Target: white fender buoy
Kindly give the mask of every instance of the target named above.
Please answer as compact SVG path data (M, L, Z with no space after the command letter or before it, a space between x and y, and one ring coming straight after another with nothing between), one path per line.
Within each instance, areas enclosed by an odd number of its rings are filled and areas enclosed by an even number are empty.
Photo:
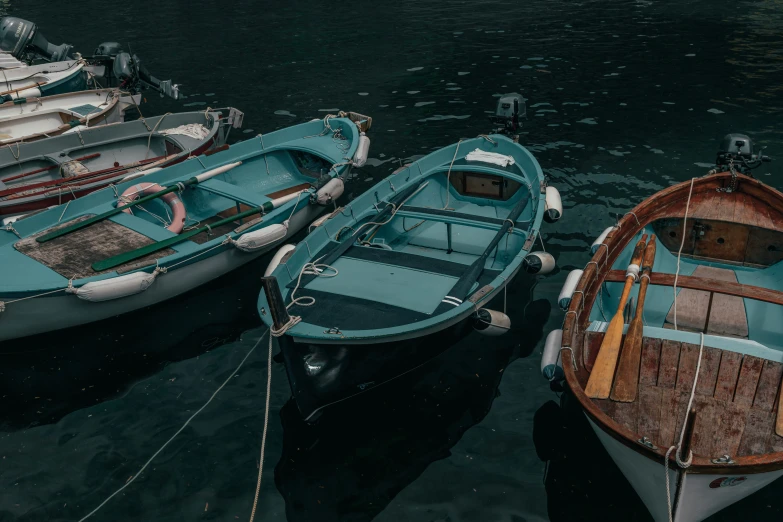
M353 166L358 167L364 166L368 158L369 151L370 145L370 140L363 131L361 132L357 149L354 155Z
M473 317L473 328L481 334L491 336L499 336L509 331L511 323L510 318L505 314L501 312L484 308L480 308Z
M284 258L287 259L289 255L296 247L295 245L291 244L285 244L279 248L273 257L265 271L264 277L269 277L279 265L280 265Z
M604 243L607 236L612 231L617 227L611 226L605 229L597 238L591 245L590 250L591 255L595 254L602 243Z
M570 305L571 299L584 271L579 269L570 272L567 277L558 297L558 304L563 311L567 311Z
M282 224L272 224L258 230L241 235L237 240L232 243L239 249L246 252L252 252L260 249L282 239L286 236L288 229L288 220Z
M563 213L561 197L559 191L554 187L548 186L546 187L544 220L549 223L553 223L559 220Z
M316 192L315 197L316 202L321 205L326 205L339 198L344 193L344 182L339 178L333 178Z
M560 354L563 330L557 329L549 333L546 339L541 361L541 371L543 376L550 381L563 381L564 375Z
M549 253L541 251L536 251L528 254L524 259L522 265L525 271L530 274L545 275L553 271L556 265L554 257Z
M151 273L141 272L137 272L107 279L87 283L79 288L69 287L66 292L75 294L81 299L93 302L100 302L125 297L143 292L153 283L159 272L157 269Z

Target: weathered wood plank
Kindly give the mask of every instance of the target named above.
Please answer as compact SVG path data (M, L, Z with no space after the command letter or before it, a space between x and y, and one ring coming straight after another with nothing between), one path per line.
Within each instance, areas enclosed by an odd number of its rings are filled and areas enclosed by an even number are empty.
M715 390L713 397L718 400L732 402L742 360L742 354L728 351L723 351L720 364Z
M658 381L657 385L664 388L674 388L676 383L678 370L681 347L679 342L668 340L662 340Z
M639 411L637 428L637 432L641 436L645 436L654 442L659 441L661 407L663 388L641 385L639 391Z
M621 402L611 401L615 403L613 417L614 420L632 432L636 433L637 431L639 411L639 401L625 403Z
M770 431L774 429L773 425L774 417L767 412L750 408L746 418L745 428L738 452L739 456L756 455L765 454L767 447L767 442Z
M783 374L783 364L767 360L765 360L758 384L755 397L753 401L753 408L769 412L772 411L778 392Z
M679 362L676 385L676 389L681 390L691 390L694 382L699 354L699 346L688 343L682 343Z
M743 359L737 384L734 395L734 402L748 406L752 405L755 396L759 378L763 365L763 360L754 356L746 355Z
M717 415L714 430L714 436L712 452L714 457L719 457L725 455L737 457L739 448L745 428L745 423L748 409L746 406L729 402L716 401L721 405Z
M678 288L683 288L706 291L712 291L716 293L746 298L775 304L783 305L783 292L761 287L712 279L689 276L679 275L677 282ZM658 272L652 272L650 284L654 285L673 286L674 280L674 274L670 274ZM624 282L626 272L622 270L612 270L607 273L605 282Z
M659 446L668 447L675 443L679 438L689 397L689 393L684 392L671 388L662 388L661 408L659 434Z
M712 456L712 451L714 443L714 434L716 422L716 411L722 405L710 396L700 396L698 395L694 397L694 405L696 412L696 417L691 447L691 451L696 455L707 457Z
M639 384L642 386L656 386L658 379L661 346L662 342L661 339L645 337L643 340L642 355Z
M722 350L708 347L704 347L699 373L696 391L697 394L712 397L714 393L721 359Z
M583 362L588 371L592 371L593 365L600 349L604 336L604 332L594 332L590 331L585 333L585 340L583 346Z

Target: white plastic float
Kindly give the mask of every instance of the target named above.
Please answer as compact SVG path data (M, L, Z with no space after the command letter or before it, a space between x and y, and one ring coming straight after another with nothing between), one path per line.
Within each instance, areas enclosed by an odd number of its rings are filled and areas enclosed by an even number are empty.
M545 275L553 271L556 265L554 257L549 253L542 251L536 251L528 254L524 259L522 265L526 272L530 274L541 275Z
M550 381L562 381L564 377L560 355L563 331L559 328L549 333L546 339L541 361L541 371L543 376Z
M590 250L591 255L594 255L597 251L601 244L605 242L606 238L610 232L618 227L610 226L605 229L597 238L591 245Z
M582 269L578 269L570 272L565 281L558 298L558 304L563 311L568 310L574 292L584 272Z
M559 220L563 213L562 203L560 194L556 187L548 186L546 187L544 220L549 223L553 223Z
M68 287L65 292L74 294L81 299L93 302L101 302L125 297L143 292L154 282L159 272L157 269L151 273L138 272L99 281L90 282L78 288Z
M499 336L509 331L511 324L510 318L505 314L501 312L484 308L480 308L473 317L473 328L478 332L484 335L491 336Z
M258 230L244 234L232 242L238 249L247 252L252 252L258 250L284 238L288 231L288 220L281 224L272 224Z
M285 244L279 248L273 257L266 269L263 277L269 277L280 264L285 257L296 248L294 244Z
M367 160L370 146L370 139L366 136L364 132L361 132L357 149L354 155L353 166L358 167L364 166Z
M316 202L321 205L327 205L340 197L344 191L344 182L339 178L333 178L316 192L315 197Z

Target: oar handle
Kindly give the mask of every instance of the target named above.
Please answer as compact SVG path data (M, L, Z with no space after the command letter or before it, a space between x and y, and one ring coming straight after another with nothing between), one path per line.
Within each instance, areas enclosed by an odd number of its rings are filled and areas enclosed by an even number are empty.
M652 270L654 263L656 252L656 237L653 233L645 249L643 263L642 267L642 271L649 276Z

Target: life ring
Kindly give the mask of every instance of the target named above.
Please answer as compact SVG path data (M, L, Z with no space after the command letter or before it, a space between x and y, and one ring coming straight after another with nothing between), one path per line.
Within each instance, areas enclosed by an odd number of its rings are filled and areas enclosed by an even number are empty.
M179 234L183 230L186 217L186 211L183 203L179 197L171 191L160 198L170 207L172 214L172 220L170 225L165 228L175 234ZM140 183L130 187L123 192L119 199L118 203L124 205L132 202L144 196L152 195L165 189L157 183ZM124 213L131 214L131 208L123 209Z

